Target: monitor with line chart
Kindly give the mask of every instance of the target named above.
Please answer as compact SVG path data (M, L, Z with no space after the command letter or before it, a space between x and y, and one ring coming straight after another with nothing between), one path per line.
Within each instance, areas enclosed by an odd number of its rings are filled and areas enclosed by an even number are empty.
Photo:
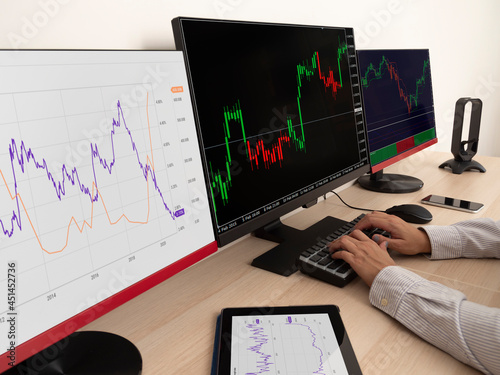
M46 347L216 250L216 244L182 51L10 51L2 50L0 54L0 220L0 330L1 355L0 373L39 351L38 365L51 356L43 354Z
M294 25L185 18L177 18L172 21L177 48L184 50L198 125L219 245L224 245L250 232L281 244L273 252L253 261L253 265L282 274L294 272L296 253L302 243L318 236L318 226L324 225L329 231L340 225L339 221L318 222L316 227L306 231L299 231L281 224L280 217L303 205L315 202L318 197L366 173L369 165L359 87L353 32L352 28Z
M410 192L420 189L423 185L422 181L412 176L397 174L383 174L384 168L437 142L429 51L425 49L406 49L402 50L357 50L364 114L367 131L372 174L359 179L361 186L371 190L392 193Z

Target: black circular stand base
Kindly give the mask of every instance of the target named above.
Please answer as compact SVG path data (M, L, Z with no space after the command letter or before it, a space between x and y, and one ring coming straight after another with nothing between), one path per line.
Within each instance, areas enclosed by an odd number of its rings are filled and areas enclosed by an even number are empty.
M111 333L92 331L81 331L70 335L4 373L7 375L22 374L53 375L110 375L140 375L142 371L142 357L134 344L122 337Z
M382 175L372 174L373 175L368 175L358 178L358 182L363 188L374 191L386 193L408 193L416 191L423 187L423 183L420 179L410 176L398 174L380 174Z

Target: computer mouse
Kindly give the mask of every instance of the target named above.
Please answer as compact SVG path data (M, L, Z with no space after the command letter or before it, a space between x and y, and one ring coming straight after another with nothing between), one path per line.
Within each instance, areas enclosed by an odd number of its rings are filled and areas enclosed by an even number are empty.
M433 218L431 213L424 207L414 204L403 204L401 205L397 205L390 208L385 211L387 214L391 214L399 217L405 221L410 223L423 224L430 222Z

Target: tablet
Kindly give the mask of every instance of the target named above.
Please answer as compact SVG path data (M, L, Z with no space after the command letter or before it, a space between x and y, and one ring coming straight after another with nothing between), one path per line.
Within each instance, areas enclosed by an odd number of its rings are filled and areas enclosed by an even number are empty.
M221 310L220 322L217 367L216 375L257 374L265 373L278 375L291 374L362 374L340 316L338 307L334 305L317 305L315 306L296 306L229 308Z

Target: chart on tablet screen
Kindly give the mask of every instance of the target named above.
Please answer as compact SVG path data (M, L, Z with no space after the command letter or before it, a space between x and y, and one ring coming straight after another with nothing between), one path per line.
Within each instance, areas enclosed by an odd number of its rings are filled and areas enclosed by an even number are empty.
M299 375L314 374L347 374L347 370L331 323L328 314L296 314L292 315L252 316L233 316L232 328L231 369L233 373L254 375L263 373L276 374L295 374Z

